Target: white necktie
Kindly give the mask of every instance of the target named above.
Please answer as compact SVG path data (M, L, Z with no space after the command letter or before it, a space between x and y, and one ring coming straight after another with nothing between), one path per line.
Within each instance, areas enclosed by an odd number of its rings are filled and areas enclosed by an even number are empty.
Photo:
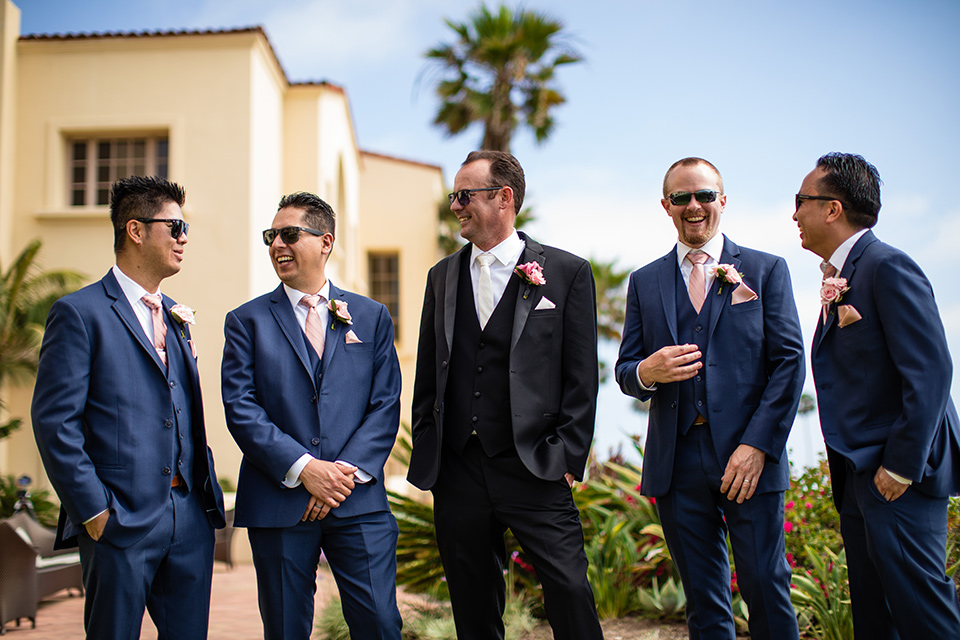
M478 286L477 301L478 312L481 329L484 328L493 312L495 305L490 266L496 258L493 254L479 254L476 259L480 266L480 270Z

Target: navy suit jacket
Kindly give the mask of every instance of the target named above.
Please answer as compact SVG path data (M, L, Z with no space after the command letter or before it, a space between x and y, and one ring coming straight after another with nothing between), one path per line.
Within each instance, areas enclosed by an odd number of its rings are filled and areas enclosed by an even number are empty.
M176 468L174 439L168 426L175 418L166 370L111 270L103 279L55 302L48 317L32 404L32 421L38 447L49 478L62 502L57 542L70 544L84 528L82 523L109 508L111 515L103 536L121 549L138 541L156 526L162 516L171 493L171 470ZM197 365L190 346L190 325L177 326L169 311L174 302L163 295L163 305L170 328L167 333L167 352L179 349L187 366L193 402L192 429L195 458L193 480L200 490L211 525L224 527L222 494L215 476L212 454L206 442L202 402Z
M708 419L719 463L723 468L736 448L745 443L766 452L766 463L757 487L758 492L779 491L789 488L789 469L785 445L797 411L804 378L802 335L787 266L781 257L740 247L725 237L720 264L732 264L743 276L743 281L759 296L757 300L731 305L732 286L726 284L719 295L716 279L707 295L715 296L707 330L709 334L707 351L702 357L709 411ZM642 400L651 399L640 492L648 496L661 496L670 489L678 429L680 383L659 384L653 393L641 389L636 373L639 362L665 346L678 344L676 302L677 254L674 250L630 275L624 331L615 375L624 393Z
M320 379L314 373L307 340L282 286L231 311L225 319L225 343L222 364L222 394L228 427L243 453L237 495L235 525L247 527L288 527L298 524L306 509L310 495L302 485L292 489L281 484L290 467L305 453L324 461L345 460L375 477L367 484L357 484L351 495L329 515L343 517L389 510L384 484L383 468L394 444L399 425L401 381L392 321L386 306L365 297L338 289L330 284L330 298L347 302L353 325L330 319L326 329ZM361 343L346 343L346 334L352 330Z
M594 432L599 373L597 354L596 305L595 287L590 263L572 254L536 242L520 232L526 245L517 263L538 262L547 283L541 286L521 284L517 296L509 359L510 410L513 417L513 438L519 456L530 473L541 479L560 480L568 471L581 480ZM425 491L434 486L439 472L444 416L443 407L457 312L477 313L474 308L456 309L461 260L470 260L471 244L436 264L428 274L421 320L413 403L413 448L407 480ZM536 309L543 299L551 301L556 307Z
M863 318L842 328L838 324L837 305L831 305L826 325L819 321L812 348L812 365L817 391L821 426L827 446L851 462L856 470L874 470L881 466L914 482L917 489L941 497L960 492L960 422L950 394L953 371L945 333L930 283L916 263L908 255L878 240L870 230L855 243L838 277L846 278L849 289L837 304L853 306ZM831 468L836 497L842 492L844 465L832 464Z

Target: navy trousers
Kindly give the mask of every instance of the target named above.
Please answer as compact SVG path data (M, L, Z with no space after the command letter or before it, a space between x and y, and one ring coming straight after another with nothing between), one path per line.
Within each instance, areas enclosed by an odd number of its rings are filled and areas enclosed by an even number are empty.
M78 537L85 592L84 624L87 638L109 638L113 640L134 640L139 639L145 607L157 628L159 640L202 640L207 637L215 542L214 531L207 518L199 496L199 487L191 494L181 487L173 489L163 517L153 531L129 548L118 548L109 543L110 522L104 536L95 542L84 532Z
M960 638L960 608L954 583L945 574L948 498L932 497L911 488L895 501L889 502L881 496L873 481L875 470L856 472L849 465L845 474L840 513L842 534L846 553L853 611L855 636L859 640L918 640Z
M328 515L322 520L301 522L288 528L249 528L248 532L257 576L259 605L264 627L264 640L309 640L313 626L317 568L322 550L330 566L339 589L344 616L353 638L368 640L401 640L402 623L396 600L396 548L398 533L396 521L389 511L344 518Z
M717 459L708 425L693 426L686 434L678 438L671 488L667 494L657 498L657 506L667 544L682 580L687 601L687 622L691 640L734 640L736 633L731 606L731 578L726 534L729 529L739 588L749 610L749 627L752 640L798 640L799 634L795 611L790 601L791 572L785 557L783 492L758 494L741 504L729 500L719 490L724 469Z

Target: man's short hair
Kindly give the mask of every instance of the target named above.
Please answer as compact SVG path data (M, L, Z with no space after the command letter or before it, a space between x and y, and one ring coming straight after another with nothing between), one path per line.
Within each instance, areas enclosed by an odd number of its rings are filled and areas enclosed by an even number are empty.
M881 204L880 189L882 183L877 168L859 155L835 152L831 152L819 158L816 167L825 172L819 182L820 188L827 195L836 197L843 203L847 221L857 229L870 228L876 225Z
M117 255L124 249L126 238L126 225L130 220L138 218L154 218L168 202L173 202L183 208L185 201L185 191L183 187L160 177L130 176L119 180L113 184L110 196L110 215L114 230L114 251Z
M304 211L304 223L309 227L335 236L336 214L330 205L313 193L302 191L283 196L278 205L278 211L288 207L298 208Z
M520 164L514 156L505 152L493 150L480 150L469 153L461 166L465 166L475 161L490 160L490 178L492 183L487 186L494 187L509 186L513 191L515 211L516 215L520 213L525 193L525 179L523 170Z
M679 167L689 167L701 164L708 166L717 175L720 194L724 193L723 180L719 170L710 162L702 158L696 157L687 157L673 163L668 169L664 176L662 189L664 199L670 195L667 189L667 182L670 175L673 170Z

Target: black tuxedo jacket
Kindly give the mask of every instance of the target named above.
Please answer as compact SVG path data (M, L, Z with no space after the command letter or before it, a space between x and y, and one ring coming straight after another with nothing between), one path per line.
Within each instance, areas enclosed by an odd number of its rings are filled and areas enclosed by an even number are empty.
M534 261L541 265L546 284L539 286L520 283L513 324L509 362L510 396L513 436L517 452L529 472L544 480L560 480L568 471L581 480L594 432L599 375L597 351L596 296L591 266L586 260L555 248L541 245L520 232L526 245L518 264ZM472 245L442 260L429 271L422 312L413 400L413 446L408 481L426 491L434 486L439 470L444 418L444 402L457 313L476 313L474 306L460 310L456 306L461 260L470 260Z

